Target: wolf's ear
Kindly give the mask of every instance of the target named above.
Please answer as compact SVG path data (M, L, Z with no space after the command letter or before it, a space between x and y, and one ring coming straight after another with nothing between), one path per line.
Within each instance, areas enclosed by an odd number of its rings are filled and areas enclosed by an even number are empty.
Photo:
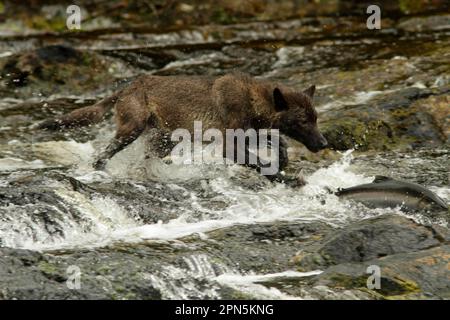
M312 99L314 95L315 91L315 85L310 86L308 89L307 89L303 91L303 93L310 97Z
M284 111L288 109L288 105L280 89L279 88L275 88L273 91L274 105L276 111L279 112Z

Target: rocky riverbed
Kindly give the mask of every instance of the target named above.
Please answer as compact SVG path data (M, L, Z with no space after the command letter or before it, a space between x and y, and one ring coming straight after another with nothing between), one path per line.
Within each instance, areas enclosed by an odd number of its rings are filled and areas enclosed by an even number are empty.
M304 6L298 1L258 2L239 7L234 0L212 11L194 1L171 7L158 4L148 8L152 21L139 5L127 7L127 16L118 13L116 0L102 12L93 0L83 8L89 17L83 31L67 31L61 23L61 5L13 7L9 1L0 1L0 98L0 299L419 299L450 299L450 212L403 213L400 209L370 209L356 203L341 201L326 190L369 182L380 174L419 183L433 190L449 204L450 108L450 15L445 13L445 1L424 9L421 1L402 1L386 7L381 30L368 30L359 6L344 8L340 1L330 1L317 7ZM93 171L91 164L96 152L115 132L112 119L89 128L56 133L36 130L34 123L94 102L133 80L139 74L220 74L237 70L280 81L301 89L317 84L315 104L319 113L319 125L332 147L314 155L296 142L288 139L290 164L285 173L290 176L302 175L308 184L301 189L270 182L250 170L236 166L181 166L145 157L146 137L141 138L111 160L105 171ZM380 268L380 288L368 287L369 267Z

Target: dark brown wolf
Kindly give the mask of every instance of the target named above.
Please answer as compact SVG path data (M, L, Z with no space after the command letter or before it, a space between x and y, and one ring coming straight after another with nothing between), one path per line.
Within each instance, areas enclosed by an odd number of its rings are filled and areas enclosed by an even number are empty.
M315 86L310 87L302 92L281 84L257 79L241 73L234 73L216 77L190 76L155 76L145 75L139 77L127 87L91 106L81 108L55 119L47 120L40 124L40 128L55 130L89 125L102 121L110 108L115 107L115 117L117 125L116 135L94 163L95 169L102 169L108 160L142 134L146 128L157 128L163 137L167 138L168 133L179 128L185 128L192 132L194 121L202 121L203 129L214 128L221 130L225 134L225 129L279 129L281 133L301 142L312 152L316 152L326 147L327 142L317 127L317 114L312 104ZM287 165L286 143L280 140L280 171ZM171 151L166 148L166 155Z

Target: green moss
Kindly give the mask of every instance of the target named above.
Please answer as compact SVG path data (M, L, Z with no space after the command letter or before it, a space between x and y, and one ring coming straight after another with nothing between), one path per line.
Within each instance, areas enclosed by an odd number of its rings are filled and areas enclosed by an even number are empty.
M419 0L399 0L399 7L402 12L406 14L417 13L422 11L425 7L426 3L425 2L427 1Z
M381 277L380 289L367 289L367 275L355 276L344 274L333 274L330 278L333 287L349 289L357 289L366 292L379 298L388 299L397 299L421 292L419 285L412 280L396 278L386 277Z
M211 19L212 21L221 24L231 24L236 22L236 18L232 15L227 12L224 8L219 8L212 14Z
M66 20L62 17L55 18L49 20L44 17L46 16L33 16L28 22L29 26L34 29L40 30L55 31L59 32L61 31L65 31L67 28L66 24Z
M337 150L346 150L355 148L361 151L371 150L382 150L391 149L397 141L394 136L392 128L385 122L380 120L373 120L365 122L352 118L342 118L323 125L324 129L324 133L331 147Z
M226 299L233 300L255 300L255 297L250 294L230 288L224 288L224 290L223 294L225 295Z
M318 254L314 254L312 259L313 263L317 264L317 265L321 264L323 260L322 261L322 257Z
M37 266L40 271L49 279L54 280L58 282L62 282L66 280L67 279L64 273L62 273L60 269L56 266L55 265L45 261L41 261Z
M401 120L405 119L409 117L417 112L416 108L397 108L391 112L391 115L397 120Z
M358 289L367 288L367 276L364 275L356 277L345 274L340 274L336 273L338 274L333 274L330 279L332 282L334 287L339 287L347 289Z
M113 286L114 291L119 294L121 293L125 293L126 291L125 287L122 286L118 284L114 285L116 286Z
M97 271L100 274L104 274L102 275L109 274L111 273L111 268L108 266L102 266L98 268Z
M53 274L58 272L58 270L56 266L45 261L43 261L38 264L38 266L39 270L44 273L49 274Z
M395 278L389 279L392 283L387 283L387 281L381 283L380 293L387 299L392 299L396 300L404 296L420 292L421 290L417 283L408 279Z

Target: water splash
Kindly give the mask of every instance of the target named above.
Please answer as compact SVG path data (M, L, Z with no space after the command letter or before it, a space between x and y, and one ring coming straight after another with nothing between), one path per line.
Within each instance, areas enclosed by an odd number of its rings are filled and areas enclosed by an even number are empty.
M61 206L50 209L55 211L57 232L49 231L43 220L39 222L30 212L42 210L46 204L29 205L34 209L24 206L20 208L23 212L17 219L15 213L19 208L9 206L0 208L4 213L0 236L4 245L39 250L73 247L100 247L117 241L130 243L148 240L171 240L197 233L204 234L210 231L239 224L251 224L278 221L320 221L336 226L387 213L403 214L398 209L370 209L340 200L326 190L371 182L373 177L353 172L353 151L344 152L341 159L327 167L319 169L306 178L308 184L301 189L293 189L281 184L270 184L256 174L238 165L218 167L200 166L180 166L167 164L159 160L147 160L142 154L144 140L140 140L113 158L109 164L106 172L92 171L90 165L94 155L92 143L79 144L73 141L47 144L38 148L42 153L45 148L47 154L64 154L60 160L67 164L72 161L76 163L73 172L78 180L87 183L106 183L124 179L145 191L146 186L135 183L149 179L155 179L171 188L158 190L158 197L176 217L164 223L142 224L130 205L126 209L119 204L114 197L88 197L63 185L57 186L56 194L61 200ZM261 188L253 189L241 184L241 179L232 178L244 173L256 182L263 181ZM181 208L167 193L182 194L188 205ZM71 212L76 212L76 219L65 212L64 206L71 206ZM449 198L449 193L441 188L435 190L445 198ZM213 202L223 204L220 208L210 206Z

